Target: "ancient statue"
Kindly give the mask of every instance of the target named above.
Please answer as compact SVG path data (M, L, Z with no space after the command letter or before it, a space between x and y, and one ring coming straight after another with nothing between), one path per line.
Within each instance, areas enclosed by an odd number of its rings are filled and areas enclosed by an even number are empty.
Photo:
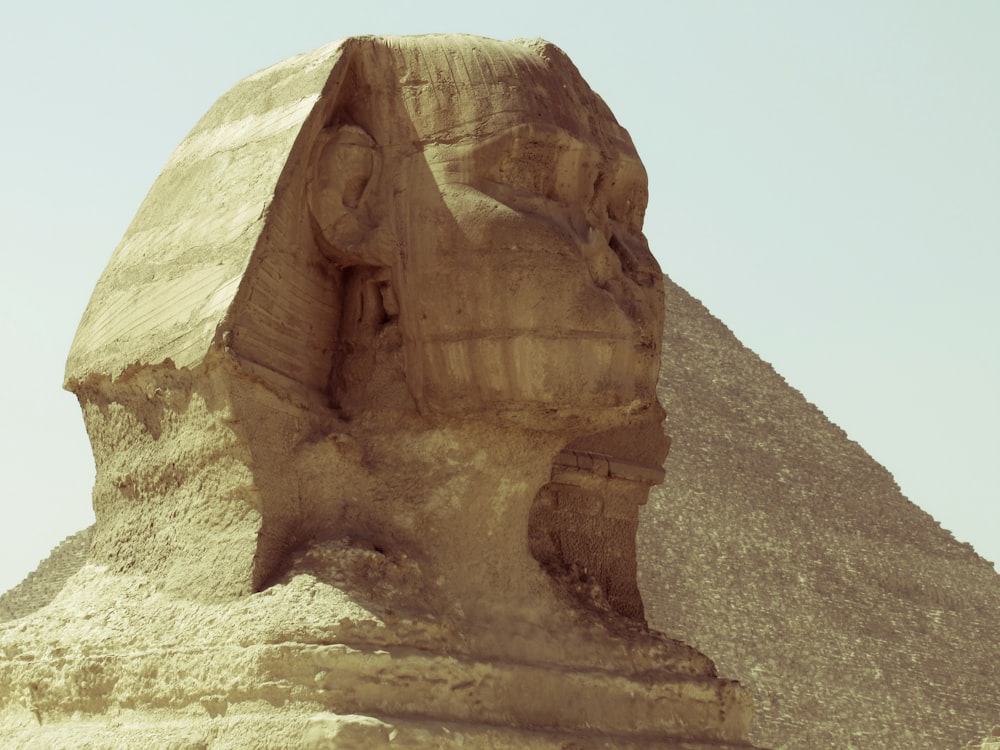
M218 101L174 152L108 264L83 317L67 363L66 384L79 398L96 460L93 580L149 581L143 596L204 612L203 621L226 624L227 639L204 625L196 636L226 655L227 671L263 685L293 685L280 701L308 699L338 714L401 715L532 729L684 737L744 745L749 718L748 696L694 650L645 630L635 573L634 539L639 507L660 477L668 445L656 392L662 330L662 275L641 231L647 196L645 172L628 135L562 51L550 43L451 36L352 38L281 63L244 80ZM343 643L379 645L357 670L371 682L376 661L384 696L357 698L357 684L329 676L353 663ZM447 673L451 692L410 680L401 665L415 653L427 662L413 670ZM344 728L320 716L307 733L314 748ZM256 648L281 649L282 659L246 656ZM230 688L219 688L211 706L233 703ZM298 658L313 666L289 672Z
M630 465L658 469L666 450L655 392L662 324L661 274L640 230L646 203L646 175L627 134L561 51L550 44L428 38L353 40L327 55L328 79L318 87L316 66L285 75L280 67L224 96L173 155L97 286L70 353L66 382L83 404L99 470L94 499L99 521L96 551L117 566L154 571L189 592L226 598L261 589L279 569L289 549L333 536L348 537L435 563L456 586L526 587L535 567L527 546L531 502L551 477L553 465L587 484L574 456L595 453ZM572 535L600 534L600 523L564 531L543 502L533 516L553 528L532 530L535 548L555 564ZM266 87L270 109L236 126L224 120ZM649 482L623 483L625 513L634 516ZM629 612L641 617L635 584L620 580L615 593ZM206 554L203 536L208 525L225 528L225 542Z

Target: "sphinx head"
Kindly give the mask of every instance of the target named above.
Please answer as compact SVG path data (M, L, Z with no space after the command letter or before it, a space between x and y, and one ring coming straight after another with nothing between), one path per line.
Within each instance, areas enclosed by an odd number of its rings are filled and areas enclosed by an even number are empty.
M628 136L562 52L548 44L431 37L387 40L356 49L345 88L335 100L313 150L308 176L308 210L322 255L343 279L342 314L332 384L333 401L350 412L378 406L370 384L383 382L375 368L376 352L385 325L398 326L405 382L415 408L424 414L505 421L573 437L645 418L654 410L662 313L661 274L641 232L646 200L646 175Z

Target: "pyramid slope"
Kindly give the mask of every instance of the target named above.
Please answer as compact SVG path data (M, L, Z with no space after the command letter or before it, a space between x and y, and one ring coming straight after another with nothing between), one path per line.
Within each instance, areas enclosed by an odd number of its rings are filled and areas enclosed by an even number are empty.
M755 744L776 748L837 747L881 748L958 747L984 735L1000 716L1000 691L995 668L1000 662L1000 575L986 562L903 496L890 474L735 337L696 300L668 279L663 363L659 388L673 441L665 483L655 489L641 520L639 546L640 582L651 624L713 656L722 674L736 676L755 693Z
M0 594L0 623L24 617L50 603L64 586L67 580L81 568L87 559L94 528L91 526L66 538L20 583L8 591Z

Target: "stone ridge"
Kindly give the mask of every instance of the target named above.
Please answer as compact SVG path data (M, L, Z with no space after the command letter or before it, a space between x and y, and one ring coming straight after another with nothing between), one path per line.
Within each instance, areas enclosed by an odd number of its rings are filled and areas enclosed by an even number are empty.
M664 483L653 490L641 519L638 545L640 585L651 625L712 655L722 673L737 676L755 694L754 744L776 748L957 748L984 735L1000 716L1000 689L995 678L1000 658L1000 577L991 566L903 496L891 475L686 292L666 280L666 324L659 394L667 411L666 431L674 437Z
M91 526L66 538L56 546L48 557L20 583L0 596L0 623L26 616L48 604L63 587L67 580L82 567L88 556L94 527Z

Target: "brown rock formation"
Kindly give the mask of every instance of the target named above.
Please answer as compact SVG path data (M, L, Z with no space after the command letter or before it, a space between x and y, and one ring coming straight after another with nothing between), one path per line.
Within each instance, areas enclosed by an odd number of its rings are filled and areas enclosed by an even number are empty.
M560 51L547 43L445 37L352 39L279 64L240 83L213 107L171 157L96 287L70 352L65 383L79 397L97 465L93 556L52 604L0 633L0 721L18 746L52 746L69 740L111 747L623 747L748 747L749 696L697 651L647 630L635 580L636 517L667 451L655 389L663 313L662 278L641 234L646 177L627 134Z

